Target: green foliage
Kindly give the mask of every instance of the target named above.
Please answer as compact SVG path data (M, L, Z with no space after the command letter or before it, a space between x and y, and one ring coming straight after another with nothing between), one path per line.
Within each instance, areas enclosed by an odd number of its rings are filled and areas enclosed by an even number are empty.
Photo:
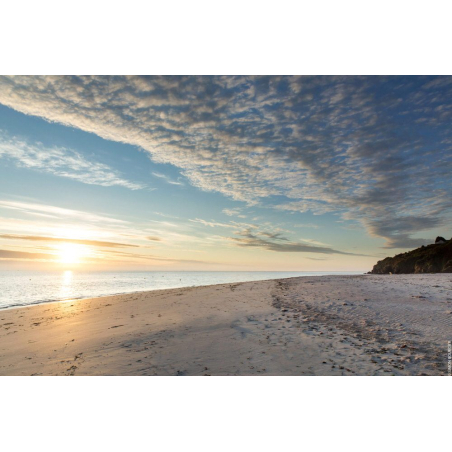
M372 269L372 274L386 274L391 273L396 274L419 273L452 273L452 239L445 243L423 246L412 251L400 254L393 257L388 257L378 262Z

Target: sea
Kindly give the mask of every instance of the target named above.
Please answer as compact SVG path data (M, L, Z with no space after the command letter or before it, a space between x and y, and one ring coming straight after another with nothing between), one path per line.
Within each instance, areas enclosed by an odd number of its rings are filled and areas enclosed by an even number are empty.
M361 274L364 272L93 272L89 273L72 271L52 272L40 272L14 271L0 271L0 309L25 306L49 302L72 300L135 292L210 285L306 276L345 275Z

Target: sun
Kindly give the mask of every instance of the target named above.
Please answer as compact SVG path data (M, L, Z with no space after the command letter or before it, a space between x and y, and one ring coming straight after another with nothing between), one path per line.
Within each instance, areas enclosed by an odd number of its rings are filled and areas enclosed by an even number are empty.
M59 262L66 264L75 264L80 263L83 258L89 254L85 246L76 244L66 243L62 243L64 244L59 245L59 257L60 255Z

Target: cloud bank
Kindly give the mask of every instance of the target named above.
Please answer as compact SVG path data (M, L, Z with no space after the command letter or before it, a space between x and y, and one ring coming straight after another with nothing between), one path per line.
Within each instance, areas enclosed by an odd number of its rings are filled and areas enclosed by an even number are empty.
M106 139L133 144L149 152L155 162L175 164L193 185L203 190L214 191L250 205L263 203L281 210L320 213L339 212L345 219L359 221L372 236L385 238L387 247L411 247L426 241L411 236L444 225L450 218L452 203L450 176L452 169L452 78L439 77L57 77L1 77L0 82L0 102L21 112L91 132Z

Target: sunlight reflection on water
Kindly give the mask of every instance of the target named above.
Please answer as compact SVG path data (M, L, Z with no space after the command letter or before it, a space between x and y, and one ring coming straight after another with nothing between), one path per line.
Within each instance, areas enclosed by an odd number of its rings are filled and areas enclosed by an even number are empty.
M62 281L60 291L59 299L62 300L66 299L71 297L72 289L73 272L70 270L68 270L63 272L62 277Z

